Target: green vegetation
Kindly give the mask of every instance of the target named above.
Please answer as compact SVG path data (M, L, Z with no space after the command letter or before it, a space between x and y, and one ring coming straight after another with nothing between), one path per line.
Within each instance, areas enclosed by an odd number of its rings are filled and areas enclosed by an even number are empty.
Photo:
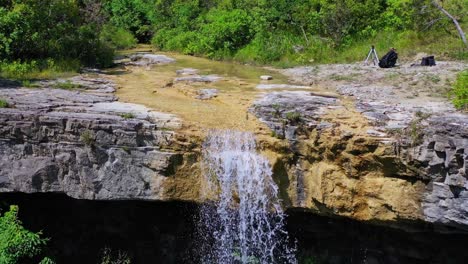
M301 114L298 112L287 112L285 116L287 120L291 121L289 122L294 122L296 123L300 121L301 119Z
M124 252L120 251L114 252L110 249L109 248L105 248L102 252L102 257L100 263L103 264L131 264L131 260L129 256Z
M93 132L89 130L85 130L81 135L79 140L87 146L92 146L94 144L95 140L95 136Z
M61 82L60 81L54 84L53 87L59 89L71 90L76 89L82 88L82 86L78 84L72 82L68 80L67 81Z
M41 238L41 233L34 233L25 229L17 218L18 212L18 206L10 206L10 210L4 213L0 218L0 263L4 264L15 263L22 263L27 259L38 257L42 252L48 240L45 238ZM40 262L50 264L54 262L47 257Z
M216 59L230 59L251 63L274 63L280 66L290 66L295 64L340 62L362 60L370 48L370 44L374 44L381 55L390 47L397 47L401 57L408 57L424 51L453 58L467 58L467 52L457 34L453 23L445 17L427 0L356 1L304 0L261 1L235 0L217 0L208 2L194 0L186 1L156 1L157 8L148 14L148 18L154 18L154 36L152 40L153 45L162 50L177 51L188 54L205 56ZM461 0L453 0L444 2L444 7L456 17L465 29L467 24L466 15L466 7Z
M457 79L450 94L451 95L453 99L452 101L456 108L463 110L468 111L468 70L467 70L460 72L457 77Z
M101 39L108 43L115 49L126 49L130 48L135 47L137 43L137 39L135 38L131 32L125 29L116 27L111 25L105 25L101 33Z
M8 102L4 99L0 98L0 108L8 108L9 106Z
M112 65L114 50L134 47L137 43L151 43L160 50L174 51L217 59L234 60L246 63L269 63L284 67L299 64L345 62L362 60L368 52L370 44L374 44L381 55L392 45L398 49L401 58L409 58L420 52L428 52L440 56L459 59L468 59L468 53L451 20L445 16L428 0L390 0L386 1L358 0L337 1L329 0L280 0L276 1L224 0L79 0L7 0L0 3L0 77L20 79L52 78L65 72L75 72L82 66L105 67ZM467 7L464 0L445 0L442 6L457 19L463 29L468 30Z
M135 115L132 113L124 113L120 114L121 117L125 119L130 119L135 118Z

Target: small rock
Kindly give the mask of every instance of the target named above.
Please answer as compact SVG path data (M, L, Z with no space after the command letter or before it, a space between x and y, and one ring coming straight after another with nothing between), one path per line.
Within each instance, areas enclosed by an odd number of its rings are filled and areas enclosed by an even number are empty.
M217 89L202 89L198 91L198 96L196 96L196 99L204 100L208 100L217 97L219 92Z
M197 69L189 68L186 68L178 70L176 72L177 75L181 75L185 76L190 75L195 75L197 74L199 70Z
M132 55L130 58L131 62L127 64L138 66L148 66L154 64L166 64L174 62L176 60L165 55L155 54L135 54L137 55Z
M267 75L264 75L260 76L260 79L263 80L271 80L274 78L271 76Z

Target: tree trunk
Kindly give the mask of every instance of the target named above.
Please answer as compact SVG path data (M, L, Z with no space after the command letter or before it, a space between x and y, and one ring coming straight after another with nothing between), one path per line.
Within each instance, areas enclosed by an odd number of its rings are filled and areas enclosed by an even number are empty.
M468 47L468 43L464 33L460 25L457 20L440 5L436 0L432 0L432 4L443 13L452 20L455 25L460 36L462 40L466 47Z

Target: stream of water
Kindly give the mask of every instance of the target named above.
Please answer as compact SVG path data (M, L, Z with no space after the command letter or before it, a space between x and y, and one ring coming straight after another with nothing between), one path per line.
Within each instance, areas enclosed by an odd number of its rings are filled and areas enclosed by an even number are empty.
M256 144L252 133L226 130L218 131L210 132L203 146L205 176L202 194L208 204L201 209L200 224L202 236L211 238L210 246L203 246L205 263L297 263L295 256L295 248L290 246L288 236L284 226L284 213L280 205L277 194L278 188L272 178L272 170L267 159L256 152Z

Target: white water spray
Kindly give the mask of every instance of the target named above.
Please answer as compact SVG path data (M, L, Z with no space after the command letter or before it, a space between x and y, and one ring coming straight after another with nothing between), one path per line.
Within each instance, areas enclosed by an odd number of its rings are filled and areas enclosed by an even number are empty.
M229 131L212 131L208 136L203 146L204 168L205 185L202 189L202 197L208 204L201 209L200 225L203 230L202 236L211 236L211 246L204 248L204 263L297 263L294 256L295 250L288 246L288 235L284 227L284 214L277 198L278 189L272 178L272 171L267 159L256 153L256 145L252 133Z

